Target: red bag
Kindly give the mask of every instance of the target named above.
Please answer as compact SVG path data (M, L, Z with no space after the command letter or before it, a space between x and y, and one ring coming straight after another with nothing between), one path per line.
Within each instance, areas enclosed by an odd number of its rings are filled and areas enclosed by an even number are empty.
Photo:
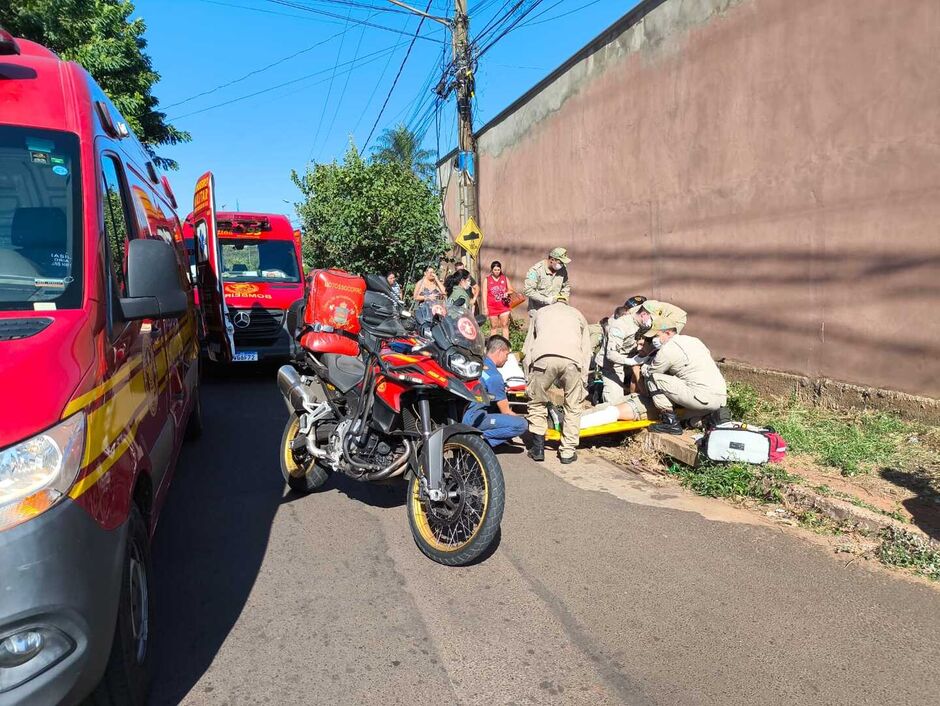
M781 462L786 455L787 451L787 444L784 438L777 432L771 429L764 433L770 442L769 459L770 462Z
M344 355L358 355L359 348L356 336L361 329L359 317L362 311L366 284L363 278L338 270L314 270L307 278L306 303L304 313L304 331L301 337L301 345L310 351L332 353Z

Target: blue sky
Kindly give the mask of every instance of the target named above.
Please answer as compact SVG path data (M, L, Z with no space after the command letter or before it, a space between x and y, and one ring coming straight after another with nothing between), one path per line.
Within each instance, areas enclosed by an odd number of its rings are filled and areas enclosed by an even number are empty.
M361 149L372 130L419 20L411 15L368 8L397 9L385 0L135 0L135 16L146 20L149 53L162 79L153 91L173 124L192 133L192 143L158 150L181 163L179 171L170 175L183 214L187 212L196 178L208 169L215 173L218 207L295 215L292 205L299 195L289 178L291 168L302 171L311 160L323 162L342 158L351 135ZM637 3L632 0L541 0L520 25L492 46L478 62L475 126L485 123ZM372 137L370 151L380 131L403 120L414 127L427 127L425 146L435 151L438 141L429 88L438 81L443 53L450 57L450 35L441 25L426 21ZM491 20L502 16L517 0L469 0L471 38L478 37ZM439 112L441 154L454 147L456 136L456 106L452 95ZM453 2L431 0L431 14L445 15L453 13ZM407 3L424 9L428 0L413 0ZM536 1L524 0L517 14ZM362 25L363 20L392 30Z

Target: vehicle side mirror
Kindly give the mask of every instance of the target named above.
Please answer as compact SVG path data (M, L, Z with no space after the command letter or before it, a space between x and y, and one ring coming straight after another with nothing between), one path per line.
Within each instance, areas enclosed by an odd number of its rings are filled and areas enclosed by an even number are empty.
M174 247L165 241L153 239L134 239L129 242L127 261L127 297L120 300L124 320L178 318L187 312L188 296L180 281L179 264Z

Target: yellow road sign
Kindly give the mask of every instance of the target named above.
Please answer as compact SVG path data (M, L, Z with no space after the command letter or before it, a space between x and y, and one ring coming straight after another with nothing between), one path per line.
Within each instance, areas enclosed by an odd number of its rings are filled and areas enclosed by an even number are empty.
M472 217L470 217L459 234L455 241L457 245L466 250L469 254L475 258L478 254L481 248L483 240L483 235L479 228Z

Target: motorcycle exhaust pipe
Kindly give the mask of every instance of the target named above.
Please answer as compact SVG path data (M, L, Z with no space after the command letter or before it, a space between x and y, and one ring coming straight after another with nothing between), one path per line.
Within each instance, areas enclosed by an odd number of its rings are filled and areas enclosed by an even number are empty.
M290 412L304 412L317 401L312 397L308 384L307 386L293 365L284 365L279 368L277 375L277 383L280 391Z

